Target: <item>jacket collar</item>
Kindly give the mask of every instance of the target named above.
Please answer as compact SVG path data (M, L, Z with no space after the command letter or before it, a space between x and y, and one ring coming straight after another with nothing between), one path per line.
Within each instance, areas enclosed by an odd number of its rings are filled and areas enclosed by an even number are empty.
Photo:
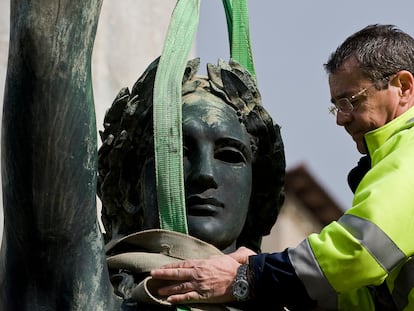
M404 113L399 116L378 129L369 132L365 134L365 139L368 149L369 154L371 155L380 147L391 137L402 130L410 128L414 126L414 107L412 107Z

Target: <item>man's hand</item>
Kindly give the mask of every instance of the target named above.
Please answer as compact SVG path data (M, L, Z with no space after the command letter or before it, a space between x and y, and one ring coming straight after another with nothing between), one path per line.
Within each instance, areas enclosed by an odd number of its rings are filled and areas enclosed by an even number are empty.
M248 260L249 256L256 255L256 253L250 249L245 247L239 247L235 252L228 254L239 263L242 264L248 264Z
M162 296L168 296L167 301L173 304L182 303L221 303L233 301L235 300L232 294L231 288L239 266L240 266L239 259L245 261L247 252L243 249L240 253L237 251L231 255L215 256L208 259L194 260L186 260L181 262L169 264L157 269L151 271L151 276L156 279L170 280L175 281L174 284L160 288L157 293Z

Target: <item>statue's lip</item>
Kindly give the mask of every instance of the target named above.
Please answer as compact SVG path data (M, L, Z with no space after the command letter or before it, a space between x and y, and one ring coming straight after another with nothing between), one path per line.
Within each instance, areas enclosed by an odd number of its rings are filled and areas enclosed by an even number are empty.
M223 207L225 205L214 197L204 197L200 195L190 195L187 200L187 203L189 206L194 205L214 205L219 207Z
M224 204L215 198L211 197L207 197L207 198L200 195L190 195L187 200L187 207L190 214L192 214L192 212L197 212L197 214L200 212L209 213L213 213L217 212L217 209L220 208L224 207Z

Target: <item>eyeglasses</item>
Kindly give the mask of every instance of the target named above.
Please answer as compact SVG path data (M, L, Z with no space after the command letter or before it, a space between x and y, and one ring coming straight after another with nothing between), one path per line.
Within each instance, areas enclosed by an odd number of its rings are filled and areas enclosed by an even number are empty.
M329 109L329 113L335 116L336 116L338 111L343 112L341 113L350 114L352 111L356 110L361 102L356 102L360 96L367 92L370 89L375 86L376 86L379 81L390 80L390 78L394 75L391 75L380 79L375 82L373 82L370 86L363 89L357 93L348 98L344 97L337 100L327 109Z

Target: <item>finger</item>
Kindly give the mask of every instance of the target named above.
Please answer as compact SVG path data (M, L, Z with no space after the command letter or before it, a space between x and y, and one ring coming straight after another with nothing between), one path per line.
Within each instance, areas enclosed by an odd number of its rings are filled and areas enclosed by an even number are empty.
M201 260L182 260L184 261L180 261L167 264L162 266L162 268L168 268L166 269L175 268L192 268L198 264L199 264L203 261Z
M180 282L182 283L177 283L162 287L158 288L158 290L157 291L159 295L164 296L169 296L175 294L181 294L190 292L195 290L194 286L189 282Z
M190 280L193 278L192 273L192 269L184 268L164 268L160 269L156 269L151 271L150 273L153 278L167 280L185 281Z
M167 298L167 301L171 303L171 304L190 303L200 303L203 301L203 297L199 293L195 291L191 291L183 294L178 294L172 295Z

